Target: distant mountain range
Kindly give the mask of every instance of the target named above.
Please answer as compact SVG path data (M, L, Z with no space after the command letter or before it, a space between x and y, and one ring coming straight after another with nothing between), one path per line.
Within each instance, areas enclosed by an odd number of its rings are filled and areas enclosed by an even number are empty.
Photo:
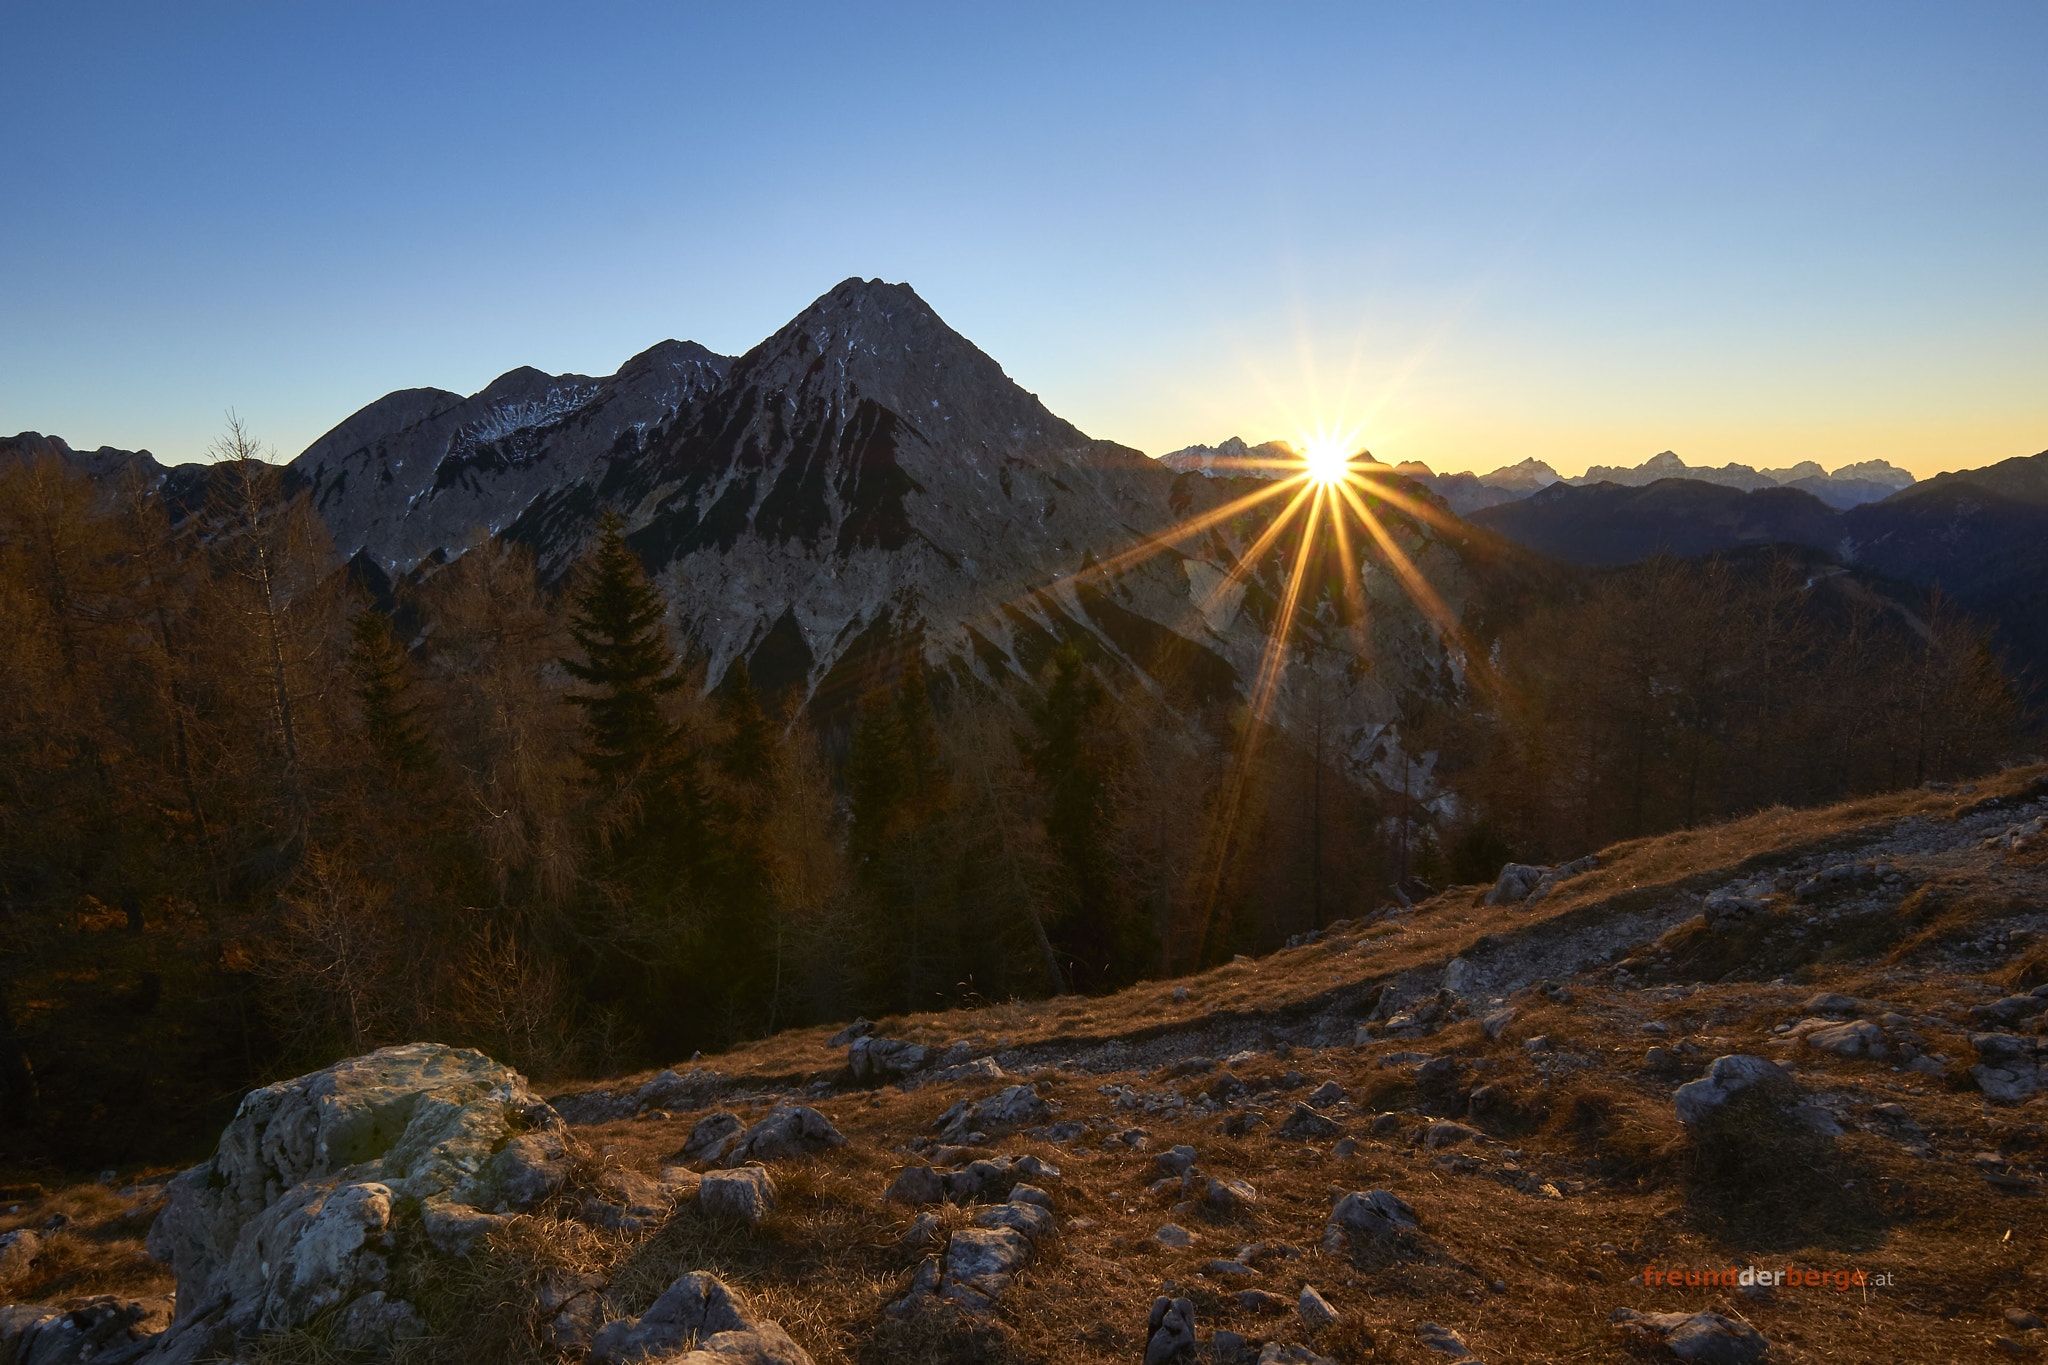
M1748 491L1780 487L1798 488L1839 510L1879 500L1915 483L1913 475L1879 459L1847 465L1831 473L1811 460L1783 469L1761 471L1734 462L1717 468L1688 466L1674 453L1665 450L1636 467L1594 466L1583 475L1564 479L1547 463L1531 458L1484 475L1469 473L1436 474L1422 461L1404 461L1391 468L1432 490L1461 516L1520 499L1559 482L1575 485L1612 484L1640 488L1665 479L1679 478ZM1244 463L1287 459L1295 453L1286 441L1271 441L1255 447L1233 437L1216 447L1192 446L1160 457L1170 468L1219 476L1246 474L1269 478L1285 476L1283 472ZM1379 464L1369 453L1361 452L1363 462Z
M607 510L626 518L630 541L671 602L675 628L707 656L714 679L741 657L762 685L836 708L914 650L962 688L1038 675L1058 641L1073 641L1109 668L1190 688L1197 697L1242 696L1254 676L1281 589L1279 562L1266 555L1249 583L1217 590L1265 524L1255 512L1169 544L1168 529L1243 493L1238 477L1278 477L1294 452L1283 442L1191 447L1158 459L1086 435L1052 413L935 314L907 285L848 279L742 357L720 356L692 342L662 341L602 378L515 369L469 397L437 389L400 389L353 413L286 466L287 486L305 490L360 578L383 587L433 574L481 534L530 545L551 579L573 563ZM1785 542L1923 588L1936 585L1997 623L2014 655L2048 674L2048 454L1920 482L1880 460L1836 469L1695 469L1667 451L1633 469L1597 468L1570 480L1533 458L1485 475L1439 475L1412 461L1386 470L1471 521L1441 525L1386 509L1401 542L1481 644L1548 569L1526 551L1584 565L1622 564L1662 550L1684 555ZM1380 547L1365 541L1374 669L1343 684L1347 739L1360 755L1381 751L1405 690L1444 687L1444 642L1397 589ZM196 503L208 466L164 467L146 451L74 451L57 437L0 438L0 457L59 457L110 490L129 477L163 484L176 503ZM1348 654L1327 597L1302 628L1310 662ZM1302 706L1309 669L1289 669L1278 708L1283 724ZM1144 544L1158 551L1104 572L1092 567Z

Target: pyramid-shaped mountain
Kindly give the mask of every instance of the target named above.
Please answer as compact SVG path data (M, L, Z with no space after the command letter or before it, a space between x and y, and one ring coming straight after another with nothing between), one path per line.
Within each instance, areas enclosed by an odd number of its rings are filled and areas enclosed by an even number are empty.
M606 511L625 518L629 540L671 603L673 627L707 657L713 680L744 657L759 684L833 710L916 651L962 686L1037 675L1059 641L1073 641L1115 676L1169 683L1199 701L1242 696L1255 676L1280 593L1280 558L1267 553L1249 583L1215 591L1274 507L1170 545L1157 539L1179 521L1248 491L1249 482L1180 474L1130 448L1091 438L1048 410L904 284L848 279L744 356L729 361L689 344L664 343L605 380L514 371L471 399L420 389L391 395L350 418L295 462L344 554L360 552L396 574L429 571L481 529L532 547L550 577L567 571ZM1328 652L1316 703L1325 728L1342 728L1365 755L1380 749L1404 688L1444 686L1444 645L1381 564L1366 564L1370 669L1341 666L1358 641L1325 600L1300 625L1311 658ZM1448 533L1390 511L1396 534L1456 611L1491 600L1511 553L1482 531ZM1148 542L1159 548L1108 575L1083 571ZM1301 698L1291 680L1279 699L1282 722Z

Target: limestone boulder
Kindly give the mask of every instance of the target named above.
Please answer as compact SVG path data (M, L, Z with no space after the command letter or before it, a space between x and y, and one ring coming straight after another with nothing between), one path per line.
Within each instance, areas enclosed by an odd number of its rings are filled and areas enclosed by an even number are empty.
M149 1253L175 1270L177 1321L160 1350L290 1328L376 1292L380 1297L341 1318L369 1341L410 1331L412 1309L384 1291L405 1221L416 1218L443 1251L467 1242L496 1216L530 1206L567 1181L575 1157L560 1117L513 1071L476 1052L432 1043L388 1048L249 1093L208 1161L175 1177L148 1236Z

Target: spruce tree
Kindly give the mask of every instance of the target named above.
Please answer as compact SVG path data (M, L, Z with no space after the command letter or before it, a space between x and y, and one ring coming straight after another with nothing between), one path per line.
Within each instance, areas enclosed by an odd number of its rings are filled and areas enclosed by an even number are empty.
M387 617L372 609L364 609L350 618L350 665L357 681L356 694L362 706L366 735L379 758L396 773L409 777L424 773L432 764L432 753L426 736L417 720L418 706L412 695L413 680L409 660L393 636Z
M656 785L674 776L686 758L681 728L669 720L662 699L683 685L661 626L666 607L624 539L622 523L615 514L606 514L576 599L569 632L586 657L562 660L566 672L595 690L569 694L566 699L585 713L587 744L579 756L596 779L614 791L640 779Z

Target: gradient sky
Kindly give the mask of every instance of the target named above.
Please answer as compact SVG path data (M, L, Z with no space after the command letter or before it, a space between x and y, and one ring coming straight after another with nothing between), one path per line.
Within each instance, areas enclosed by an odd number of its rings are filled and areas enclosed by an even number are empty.
M1085 430L1157 454L1191 443L1351 428L1382 458L1484 470L1534 454L1567 473L1672 449L1693 464L1889 459L1921 475L2038 452L2048 440L2048 4L1486 4L1136 6L45 4L0 0L7 95L0 118L0 426L196 459L233 408L285 457L390 388L431 385L469 393L515 365L600 374L665 336L739 353L848 275L905 280L1026 387Z

